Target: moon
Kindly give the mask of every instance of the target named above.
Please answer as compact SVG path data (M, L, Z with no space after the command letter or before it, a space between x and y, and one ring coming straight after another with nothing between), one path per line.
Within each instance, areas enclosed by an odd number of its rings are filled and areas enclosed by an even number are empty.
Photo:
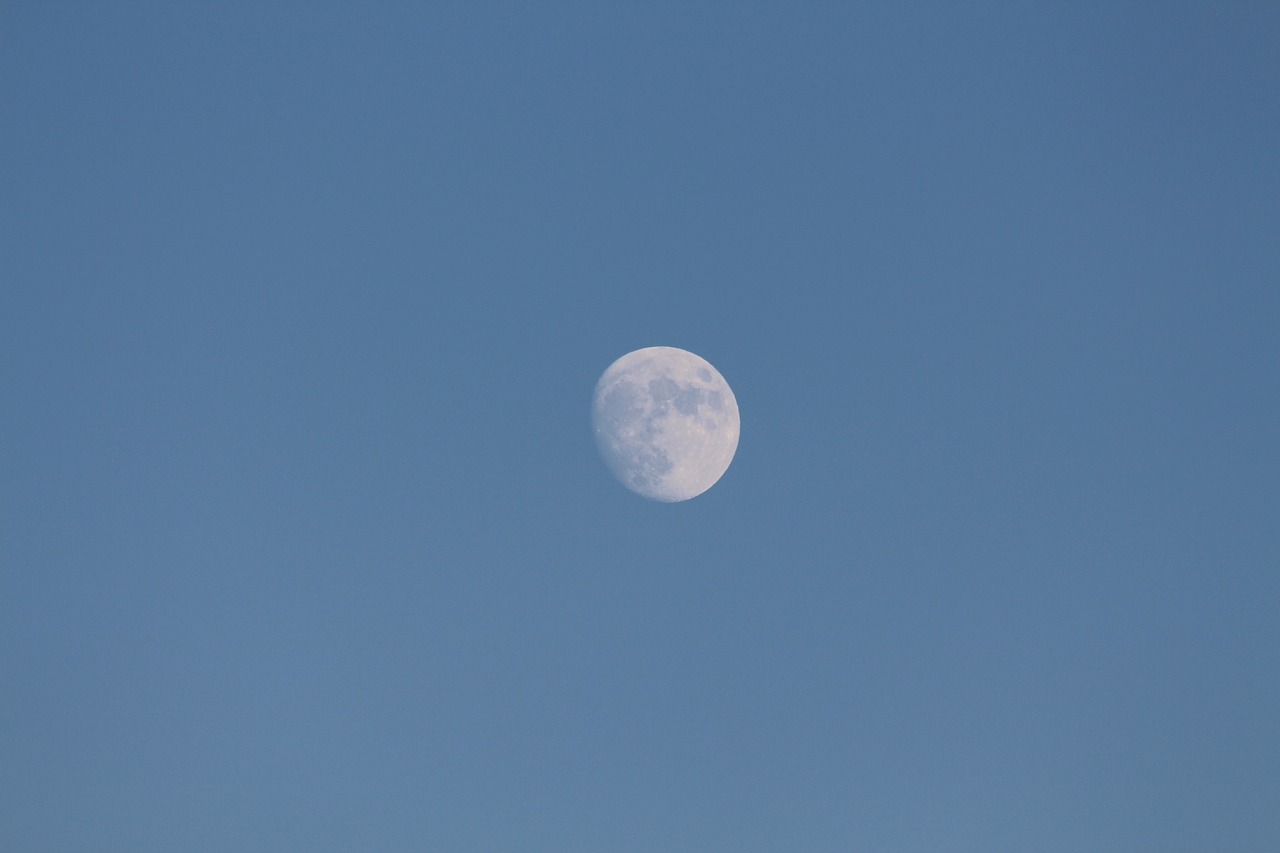
M593 395L592 420L598 450L619 481L631 491L658 502L680 502L698 496L715 484L727 470L736 452L740 431L739 411L736 399L724 377L706 360L690 352L674 347L647 347L626 354L613 363L599 379Z

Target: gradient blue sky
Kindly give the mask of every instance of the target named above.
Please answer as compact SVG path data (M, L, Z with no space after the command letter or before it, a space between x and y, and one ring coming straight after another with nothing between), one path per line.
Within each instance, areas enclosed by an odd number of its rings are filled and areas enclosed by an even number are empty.
M1280 5L1273 3L585 4L7 3L0 6L0 429L0 847L7 851L1256 851L1280 849ZM733 386L743 415L739 455L719 485L687 504L651 504L620 488L597 457L587 420L594 381L623 352L652 344L685 347L712 361Z

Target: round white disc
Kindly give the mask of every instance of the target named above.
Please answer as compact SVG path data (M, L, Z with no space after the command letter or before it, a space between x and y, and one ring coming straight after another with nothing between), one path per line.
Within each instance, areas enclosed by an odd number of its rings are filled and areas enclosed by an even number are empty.
M684 501L701 494L717 482L732 462L739 440L739 410L732 390L718 371L704 359L685 350L669 347L651 347L633 351L614 362L601 377L594 392L592 415L596 441L603 458L623 485L646 498L666 502Z

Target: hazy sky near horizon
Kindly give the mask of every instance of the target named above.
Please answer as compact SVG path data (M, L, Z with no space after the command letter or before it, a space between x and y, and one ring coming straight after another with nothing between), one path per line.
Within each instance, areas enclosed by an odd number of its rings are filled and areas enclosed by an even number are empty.
M1273 3L8 3L0 14L0 848L16 851L773 851L1280 850L1280 7ZM596 454L588 419L593 384L616 357L658 344L691 350L714 364L733 387L743 419L737 457L718 485L687 503L652 504L622 489Z

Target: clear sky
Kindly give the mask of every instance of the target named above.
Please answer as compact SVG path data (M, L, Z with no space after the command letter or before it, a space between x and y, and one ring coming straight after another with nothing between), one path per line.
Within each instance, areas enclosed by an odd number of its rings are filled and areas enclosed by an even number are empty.
M9 851L1256 851L1280 849L1280 11L1276 3L73 3L4 1L0 12L0 848ZM589 425L590 393L603 369L630 349L662 345L693 350L725 374L742 410L741 446L724 479L692 502L657 505L623 490L597 456Z

